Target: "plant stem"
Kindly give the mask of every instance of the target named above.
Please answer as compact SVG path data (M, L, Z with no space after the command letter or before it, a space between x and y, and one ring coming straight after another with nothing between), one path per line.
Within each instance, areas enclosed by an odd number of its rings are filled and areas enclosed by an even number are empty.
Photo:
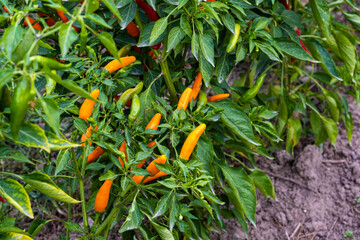
M71 153L75 166L77 178L79 182L80 194L82 209L82 213L84 225L84 230L86 234L88 231L88 220L86 210L86 204L84 190L84 184L82 176L80 172L76 157L74 148L73 147Z
M173 83L171 77L167 62L167 60L165 59L161 59L158 50L153 49L153 51L158 59L160 60L160 66L162 71L164 75L165 82L170 93L170 99L173 104L176 104L178 101L178 99L176 95L176 91Z
M71 216L72 214L71 209L71 205L72 204L68 203L68 222L71 222ZM70 231L71 230L67 229L66 234L66 240L67 240L71 239L69 237ZM69 183L71 183L70 179L68 179L68 183L70 187L70 196L72 196L71 184Z

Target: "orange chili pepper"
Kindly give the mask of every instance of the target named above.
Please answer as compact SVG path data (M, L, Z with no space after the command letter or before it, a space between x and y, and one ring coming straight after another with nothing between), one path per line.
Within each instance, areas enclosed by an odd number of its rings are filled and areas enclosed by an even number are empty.
M151 148L157 144L155 143L157 142L153 141L149 143L148 142L148 147Z
M91 132L92 126L90 125L87 129L86 134L82 134L81 141L81 142L85 142L85 140L89 138L91 136ZM97 125L95 128L95 131L97 131L98 127ZM92 145L92 142L88 142L89 145ZM84 146L85 144L86 143L82 143L81 146Z
M153 57L151 58L154 59L155 61L156 57L153 51L152 50L149 52L149 56Z
M64 14L66 13L60 10L57 10L57 12L59 16L65 24L66 23L69 21L66 15ZM71 26L76 30L74 31L78 32L80 28L77 27L73 25Z
M93 151L93 152L89 154L87 159L87 163L90 163L96 161L99 157L105 153L105 151L99 146L97 146Z
M211 102L220 100L226 98L230 96L230 94L218 94L213 96L212 96L207 99L208 102Z
M124 57L120 58L121 62L121 63L117 60L116 59L112 61L105 66L105 70L106 69L111 73L119 69L127 66L136 61L136 58L133 56L126 56L128 57Z
M161 115L160 113L156 113L150 121L146 127L146 129L152 129L157 130L158 128L159 123L160 125Z
M182 94L178 103L177 109L182 109L186 110L188 105L191 100L192 93L192 89L190 88L186 88Z
M86 119L90 117L94 106L95 105L95 101L94 100L86 99L82 105L79 111L79 118L84 119L86 122ZM96 89L92 91L90 95L95 99L97 99L99 95L100 92L99 89Z
M38 30L41 31L42 29L42 28L39 23L36 22L33 18L29 17L27 17L27 18L32 26L33 26L33 28ZM28 26L28 24L26 20L24 22L25 27L26 26Z
M157 167L155 163L164 164L166 163L167 159L166 155L162 155L156 159L152 161L146 169L150 174L151 172L151 176L157 175L156 174L161 171L157 168Z
M164 172L159 171L156 175L151 177L152 176L148 176L143 182L143 184L147 183L148 182L164 176L167 176L168 174ZM138 184L142 183L141 182L145 176L135 175L131 178Z
M199 72L193 84L192 89L191 100L193 97L195 101L197 97L199 92L200 92L201 88L202 80L202 76L200 72Z
M140 33L140 31L136 24L132 21L126 26L126 29L128 33L131 37L137 37Z
M206 125L205 124L201 124L190 133L187 138L181 150L180 157L186 160L188 160L196 145L200 137L205 130L206 129Z
M111 188L113 181L114 180L106 180L100 188L96 196L95 203L95 211L100 212L104 212L108 204L109 197Z
M123 152L125 156L125 161L128 162L128 160L126 150L126 141L124 141L121 145L119 149L119 151ZM122 167L123 168L124 168L124 164L121 158L119 156L118 159Z

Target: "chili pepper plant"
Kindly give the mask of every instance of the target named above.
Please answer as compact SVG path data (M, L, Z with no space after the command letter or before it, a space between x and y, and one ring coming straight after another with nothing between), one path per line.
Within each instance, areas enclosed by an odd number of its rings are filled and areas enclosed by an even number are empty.
M0 161L2 166L0 184L0 239L33 239L50 222L63 225L67 231L58 233L60 239L70 239L70 233L75 232L79 239L105 239L122 234L124 239L211 239L210 231L220 233L226 229L223 218L236 218L246 234L249 224L255 225L257 193L276 200L274 187L268 175L256 166L256 156L262 156L270 162L273 158L271 151L284 148L292 154L301 137L312 133L318 146L328 140L335 145L339 125L344 125L351 143L353 121L347 106L347 96L360 100L357 47L360 24L359 9L352 0L341 1L311 0L305 5L299 0L223 0L209 1L187 0L82 0L43 0L15 1L1 0L0 31ZM347 19L345 23L338 22L334 17L340 14ZM229 77L235 66L241 71L239 75ZM54 211L61 214L54 218Z

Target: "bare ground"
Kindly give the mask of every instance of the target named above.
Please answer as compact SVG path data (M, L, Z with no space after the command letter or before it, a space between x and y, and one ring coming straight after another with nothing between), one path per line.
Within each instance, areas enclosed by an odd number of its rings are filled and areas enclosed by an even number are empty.
M352 232L354 239L360 239L360 203L356 202L360 200L360 114L354 100L349 100L350 107L354 121L354 132L352 146L349 144L343 124L339 128L339 135L335 148L328 141L320 147L311 144L312 140L308 139L301 142L309 142L309 144L301 146L295 152L293 157L283 150L274 154L276 158L273 162L262 158L257 159L258 167L266 171L273 181L278 201L264 198L259 192L259 199L256 216L257 227L250 226L248 239L265 240L275 240L282 239L301 240L320 239L332 240L345 239L344 234L348 231ZM237 220L227 220L228 231L213 238L215 239L247 239Z

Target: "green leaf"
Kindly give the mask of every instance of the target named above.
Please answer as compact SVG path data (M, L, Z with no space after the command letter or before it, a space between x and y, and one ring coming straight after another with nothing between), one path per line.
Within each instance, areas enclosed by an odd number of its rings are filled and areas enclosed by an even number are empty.
M28 195L26 191L22 185L18 182L15 180L9 178L5 178L0 180L0 194L5 200L11 204L22 213L30 218L34 218L34 216L31 207L31 203Z
M183 29L182 31L181 27L177 26L177 27L172 28L170 32L169 31L168 39L167 52L174 48L181 42L185 35L184 34Z
M153 40L153 42L150 38L151 35L155 25L158 21L154 22L151 22L145 25L141 31L139 41L137 46L140 47L152 46L158 43L164 39L165 35L165 31L156 39Z
M164 18L162 18L156 21L154 26L151 32L150 41L151 42L155 42L165 31L168 24L168 18L166 17Z
M60 124L60 118L59 107L55 100L41 97L37 99L39 99L42 106L44 112L47 118L47 122L57 135L59 134Z
M101 42L107 49L117 60L121 62L118 52L117 47L116 49L116 44L111 34L107 32L102 32L99 34L96 33L96 35L99 39Z
M150 219L151 224L155 229L158 233L160 237L160 239L165 240L175 240L175 239L171 232L165 227L155 222L154 220Z
M208 87L210 83L213 73L214 69L212 65L208 62L202 53L201 53L199 57L199 61L200 71L202 75L205 86Z
M338 133L338 129L336 124L334 120L323 116L321 118L322 120L326 131L331 143L334 145L335 145Z
M188 37L192 37L192 30L189 22L188 22L185 14L183 14L180 19L180 26L181 28Z
M135 229L138 229L141 223L141 222L144 218L144 217L139 208L135 197L133 202L132 203L130 208L126 219L124 223L121 227L119 231L120 233L124 233L123 232Z
M79 144L73 143L69 141L66 139L60 138L53 133L51 132L47 132L47 136L46 136L48 140L50 149L55 151L63 149L79 147L81 145Z
M215 67L214 60L214 49L213 38L208 34L201 34L199 38L200 42L200 45L202 54L209 63L214 67Z
M289 153L293 154L293 149L299 141L300 139L302 128L302 126L300 120L292 117L288 119L288 125L286 143L286 149Z
M15 63L16 63L23 59L29 50L35 40L35 34L34 36L32 29L31 31L30 27L19 43L15 49L12 55L12 58Z
M0 239L13 240L20 240L18 239L25 240L32 240L34 239L28 236L24 233L8 232L0 232Z
M199 55L199 40L198 33L197 35L195 31L194 31L192 36L191 45L191 51L195 58L198 59Z
M295 58L302 60L316 62L318 62L310 56L301 46L290 39L286 38L279 38L281 39L276 39L276 41L281 50L282 51L287 54Z
M44 74L56 81L59 84L71 91L77 94L82 97L93 100L95 100L88 92L71 80L62 80L57 74L53 74L48 68L43 68L42 70Z
M69 50L73 43L77 40L78 36L78 35L72 26L72 22L71 21L67 23L61 25L59 32L59 43L61 51L61 56L64 57L66 56Z
M1 41L1 45L3 45L5 53L6 53L9 59L11 59L12 54L14 50L22 39L22 30L21 25L17 24L10 26L6 28L2 38Z
M236 63L232 60L234 59L230 57L230 55L225 52L218 60L217 62L215 71L217 76L218 76L218 82L220 83L224 81L228 76L233 68L235 64Z
M226 28L232 32L234 35L235 33L235 22L234 18L231 14L228 13L220 15L223 22Z
M84 232L82 228L78 223L70 222L65 222L65 228L73 232L82 233Z
M307 41L307 46L309 49L312 55L315 59L319 61L319 65L323 68L322 69L332 76L338 79L338 80L342 80L339 76L337 72L335 64L329 53L327 51L322 44L315 40L311 40L313 41Z
M154 218L154 219L164 214L169 208L169 203L175 192L171 191L169 192L161 198L156 207L154 214L152 218Z
M232 203L239 212L243 212L252 224L255 225L256 200L256 196L255 187L253 182L251 178L249 178L244 169L227 167L225 166L220 166L223 173L226 181L231 189L235 199L231 199Z
M170 231L172 231L177 221L177 218L179 214L180 209L179 208L179 204L176 195L174 194L172 198L170 203L169 216L169 227Z
M249 177L254 181L256 188L258 188L263 195L268 198L270 197L276 200L275 191L271 180L269 177L269 176L259 169L254 169L249 176Z
M70 153L69 149L64 149L60 151L57 157L56 162L55 175L56 175L60 172L64 170L67 165L69 160L70 160Z
M99 181L111 180L115 180L119 175L120 174L115 174L112 170L108 170L107 172L106 170L106 173L99 177Z
M326 0L309 0L309 1L313 15L323 35L329 40L330 36L330 29L331 15L329 9L328 4Z
M16 151L10 156L0 156L0 159L4 158L11 159L21 162L30 164L35 165L33 162L28 159L25 155L18 151Z
M108 24L107 24L103 18L96 14L92 13L88 13L85 17L94 22L106 28L112 29L112 27Z
M217 109L222 107L224 110L222 113L221 118L222 122L230 129L239 137L257 146L260 145L256 140L252 128L252 126L248 117L239 106L235 103L229 100L221 100L223 101L212 102L207 104Z
M121 21L123 21L123 20L113 0L104 0L102 1L111 12ZM114 54L113 56L115 56Z
M356 66L357 58L356 50L352 42L348 39L346 35L339 31L334 31L334 36L339 50L343 60L346 68L351 77L355 76L354 75L355 70Z
M42 129L37 125L28 123L24 123L21 127L19 132L18 137L16 140L12 138L12 134L10 133L10 129L6 132L2 132L6 137L10 139L14 142L29 147L41 148L50 153L50 149L48 141L45 135L45 133L43 129Z
M36 189L46 195L57 200L69 203L79 203L79 201L75 199L68 195L53 182L49 176L43 173L39 172L35 172L33 173L32 173L20 176L21 180L22 180Z
M130 3L125 6L120 8L119 11L120 15L123 17L123 21L119 21L119 23L121 27L121 29L125 29L128 24L134 19L136 11L137 5L135 2L136 1L130 1Z
M54 219L47 220L41 219L34 219L31 224L27 232L27 233L31 235L31 237L35 237L47 223L54 221L57 221Z

